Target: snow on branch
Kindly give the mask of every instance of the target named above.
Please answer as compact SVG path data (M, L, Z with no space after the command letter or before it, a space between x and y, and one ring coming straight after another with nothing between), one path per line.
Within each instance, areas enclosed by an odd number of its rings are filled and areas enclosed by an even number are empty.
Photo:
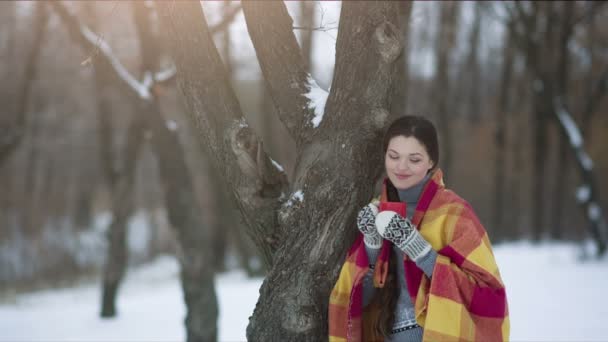
M176 65L171 65L171 66L163 70L159 71L154 74L154 79L156 83L161 83L166 82L170 80L174 77L176 76L177 70L175 66Z
M151 98L149 89L144 82L140 82L132 76L126 68L117 58L111 48L104 39L96 34L85 25L81 24L80 27L80 31L84 37L88 40L90 44L97 47L102 54L112 66L120 78L124 81L142 98L147 100Z
M309 109L314 110L314 115L311 121L314 128L317 128L323 119L326 102L329 95L327 91L323 90L309 74L307 80L307 84L308 92L302 95L309 99Z

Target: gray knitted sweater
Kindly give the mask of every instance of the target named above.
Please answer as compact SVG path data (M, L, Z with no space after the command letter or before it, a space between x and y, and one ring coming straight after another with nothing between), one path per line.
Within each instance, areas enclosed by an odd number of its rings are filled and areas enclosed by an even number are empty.
M422 340L422 328L416 325L414 305L409 294L403 266L397 268L397 274L399 285L399 295L395 311L395 318L392 331L396 332L384 340L390 342L416 342ZM399 190L399 196L402 201L406 202L407 213L407 217L411 219L415 210L421 192L429 178L427 175L419 184L405 190ZM430 279L434 268L437 256L436 251L432 250L417 261L417 265ZM373 285L373 269L370 268L363 281L363 305L367 306L373 297L376 290ZM375 249L365 246L368 256L370 266L375 265L380 249ZM398 260L403 260L404 254L399 248L393 245L393 250L397 254Z

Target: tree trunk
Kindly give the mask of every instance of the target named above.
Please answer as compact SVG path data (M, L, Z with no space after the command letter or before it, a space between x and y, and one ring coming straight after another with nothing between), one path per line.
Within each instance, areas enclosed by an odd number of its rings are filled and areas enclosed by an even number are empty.
M211 148L217 164L235 196L255 242L264 253L266 262L272 266L261 288L259 300L247 330L248 341L318 341L327 339L327 313L328 299L347 249L356 234L353 225L357 210L371 198L374 184L381 172L382 156L377 150L388 116L388 103L395 69L394 64L402 50L397 25L398 2L371 2L343 3L336 52L336 71L322 121L316 126L310 123L315 116L314 107L305 95L311 87L302 57L291 29L291 21L282 2L243 2L243 8L252 40L280 118L296 142L298 158L294 179L288 190L284 173L272 166L257 137L244 120L237 100L227 81L200 7L197 3L158 3L163 8L162 16L172 40L179 83L192 116L206 142Z
M557 74L554 82L558 95L566 100L568 92L569 65L568 50L568 44L572 31L572 25L574 9L574 2L565 2L556 4L558 10L562 10L559 14L559 29L556 34L557 38L556 55L557 62L556 69ZM550 234L552 239L559 240L563 239L564 199L566 194L568 175L571 166L567 151L568 147L565 135L558 135L559 144L558 145L557 164L555 169L557 173L553 189L554 193L553 198L553 211Z
M503 48L503 66L501 74L501 81L495 133L496 152L495 157L495 169L494 212L493 227L497 233L495 239L505 239L505 233L504 218L503 213L505 209L504 203L506 178L505 173L506 143L507 117L512 112L510 106L510 91L514 60L514 49L511 36L507 30L507 36Z
M308 72L312 74L312 45L313 31L312 29L315 25L315 2L311 1L300 1L300 26L306 28L300 31L301 49L302 55L304 59L304 66L307 68Z
M395 84L392 89L392 97L390 103L390 113L392 119L408 114L407 110L408 82L409 80L408 53L410 22L410 18L413 5L413 2L402 2L399 6L399 21L400 39L403 43L403 51L398 58L396 62L396 75Z
M466 114L471 123L479 123L481 112L480 93L483 89L480 83L481 76L479 58L479 45L481 34L482 6L486 5L482 2L476 2L473 4L474 8L474 17L472 27L469 36L469 53L468 55L465 69L469 76L468 92L467 97L468 98Z
M513 134L511 135L513 155L511 171L510 192L510 209L506 226L505 233L508 238L514 239L519 238L522 234L521 228L526 207L523 203L524 199L522 193L522 184L526 174L524 169L518 166L526 164L526 159L524 153L527 147L523 138L524 134L529 127L529 118L525 111L529 106L529 93L523 83L527 81L527 77L520 75L516 81L514 86L515 96L520 101L515 102L513 112L515 114L513 128Z
M25 69L22 82L17 90L16 95L12 87L6 94L7 98L2 97L2 104L8 104L14 103L14 106L8 105L8 110L13 109L15 112L9 112L8 117L3 114L0 118L0 164L2 164L20 143L24 135L27 120L26 117L28 109L27 106L30 101L32 87L37 76L37 65L40 52L44 42L44 34L48 18L48 12L44 3L36 3L35 7L34 24L34 36L31 47L25 61Z
M452 142L450 125L451 119L455 113L449 108L450 90L450 57L454 49L457 30L457 23L460 3L449 1L439 3L440 11L440 19L438 23L438 36L436 48L436 71L433 88L436 105L435 114L437 118L438 133L441 138L440 143L440 149L443 153L439 164L446 175L450 174L452 159L451 146Z
M214 285L214 274L216 266L213 257L212 238L214 234L214 229L203 224L202 215L206 213L201 210L196 197L192 180L186 161L183 149L180 144L176 128L164 121L156 91L152 92L153 98L148 101L140 100L142 114L146 114L153 133L152 142L154 151L158 159L161 181L164 192L169 221L175 230L179 246L178 258L181 266L181 281L187 312L185 323L188 342L217 341L217 332L218 305ZM146 7L143 2L132 2L135 23L139 37L143 74L150 73L157 69L160 53L154 43L158 40L150 29L151 7Z
M111 191L112 195L111 201L112 205L112 220L108 230L108 250L106 262L104 268L101 317L109 318L117 316L116 303L116 298L119 286L124 276L127 266L128 251L126 235L128 221L134 209L134 181L136 164L143 144L144 134L144 114L136 114L130 124L127 134L127 139L122 156L123 166Z

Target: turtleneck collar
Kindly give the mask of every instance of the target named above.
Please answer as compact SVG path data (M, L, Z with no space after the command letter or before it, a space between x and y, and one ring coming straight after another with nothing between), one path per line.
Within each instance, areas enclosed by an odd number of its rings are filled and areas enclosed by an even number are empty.
M418 200L425 185L431 177L431 173L429 173L417 184L409 188L401 190L402 189L397 189L399 196L400 200L406 203L407 213L407 217L411 217L415 210Z

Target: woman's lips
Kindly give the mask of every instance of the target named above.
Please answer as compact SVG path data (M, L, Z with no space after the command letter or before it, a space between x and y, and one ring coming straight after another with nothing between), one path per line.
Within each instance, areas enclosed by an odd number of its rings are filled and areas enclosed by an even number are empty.
M395 174L396 177L400 180L404 180L410 177L410 175L403 175Z

